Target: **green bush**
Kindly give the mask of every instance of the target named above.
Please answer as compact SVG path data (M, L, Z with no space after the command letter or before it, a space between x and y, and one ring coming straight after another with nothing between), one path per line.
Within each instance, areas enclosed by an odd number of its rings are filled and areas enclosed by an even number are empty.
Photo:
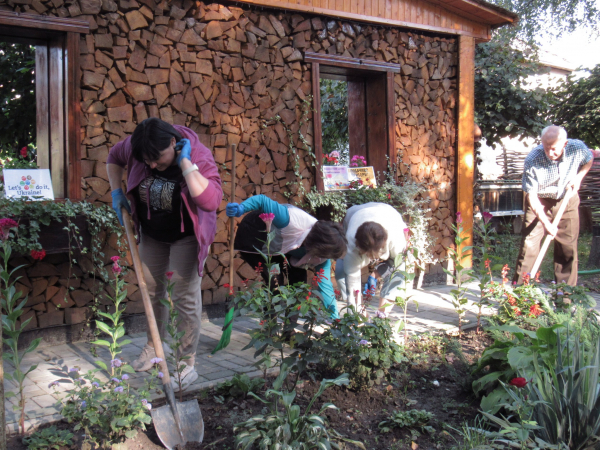
M231 379L218 384L216 390L217 394L225 396L226 395L233 397L237 397L241 396L246 397L249 393L259 389L259 388L265 384L265 380L262 378L256 378L252 379L246 374L237 373Z
M267 390L265 400L252 393L248 394L267 405L269 414L254 416L247 421L234 425L235 442L236 448L244 450L252 449L269 450L301 450L324 449L340 449L337 441L349 442L365 450L363 443L344 438L334 430L329 428L322 414L328 409L338 410L332 403L325 403L316 414L311 414L310 410L315 402L328 387L347 385L349 381L346 373L335 379L324 379L321 383L320 387L302 414L299 406L293 404L296 396L296 391L287 392L281 390L285 379L289 373L287 368L284 364L280 374L273 384L273 389Z
M533 357L534 370L529 382L524 377L517 383L513 380L510 387L502 384L508 398L500 405L512 414L508 417L497 417L489 413L483 413L488 420L501 429L495 436L512 447L529 448L548 448L564 450L589 450L598 448L600 427L600 341L596 340L593 344L586 348L580 344L580 335L567 330L564 339L559 332L556 336L557 355L555 364L546 364Z
M46 450L53 449L60 450L61 447L71 446L73 434L67 430L58 430L54 425L37 431L28 436L23 438L23 442L29 450Z
M409 428L413 434L419 435L417 429L430 433L434 432L433 427L427 425L434 416L434 414L424 410L419 410L413 409L406 411L394 411L388 418L381 422L380 422L378 426L381 431L385 433L389 432L393 428Z
M352 388L361 388L381 382L384 377L388 376L389 370L394 363L399 363L405 360L402 348L394 342L394 334L389 319L376 317L369 323L366 318L352 309L348 309L343 318L335 320L329 329L325 331L315 344L314 348L320 355L320 361L330 369L348 373Z

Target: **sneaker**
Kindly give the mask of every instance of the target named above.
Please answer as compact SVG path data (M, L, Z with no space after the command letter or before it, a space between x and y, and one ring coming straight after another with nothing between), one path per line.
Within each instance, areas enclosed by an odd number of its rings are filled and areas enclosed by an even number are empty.
M182 371L180 375L181 379L181 389L184 390L197 380L199 376L194 366L188 365L184 362L180 363L185 366ZM171 377L171 383L173 387L173 392L179 392L179 384L178 380L179 378L177 373L173 373L175 374Z
M152 359L157 357L154 347L153 347L148 344L146 344L138 358L131 363L132 368L137 372L142 372L150 370L153 366ZM169 346L165 343L163 343L163 350L166 356L167 356L173 353Z

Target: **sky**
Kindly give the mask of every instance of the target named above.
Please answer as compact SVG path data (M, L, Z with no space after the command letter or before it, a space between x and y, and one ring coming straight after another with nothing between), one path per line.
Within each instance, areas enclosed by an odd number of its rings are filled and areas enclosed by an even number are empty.
M590 31L586 28L581 28L570 34L563 34L557 39L548 40L541 48L562 57L571 63L575 68L581 66L591 68L600 63L600 38L596 37L590 38Z

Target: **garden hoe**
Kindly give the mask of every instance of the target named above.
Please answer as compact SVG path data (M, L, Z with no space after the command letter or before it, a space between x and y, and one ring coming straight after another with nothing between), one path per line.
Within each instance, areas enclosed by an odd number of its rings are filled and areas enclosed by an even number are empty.
M550 243L553 239L550 235L546 235L541 249L530 272L532 279L538 271ZM574 193L574 189L569 188L566 192L560 207L557 213L553 222L553 225L557 227L567 206L569 200Z
M176 402L158 329L156 320L149 296L130 216L123 207L122 211L128 240L143 302L150 332L157 357L162 360L161 365L163 388L168 405L153 409L151 413L156 433L165 447L170 450L174 449L179 445L183 446L187 442L202 442L204 433L204 424L197 400L188 401L180 403Z

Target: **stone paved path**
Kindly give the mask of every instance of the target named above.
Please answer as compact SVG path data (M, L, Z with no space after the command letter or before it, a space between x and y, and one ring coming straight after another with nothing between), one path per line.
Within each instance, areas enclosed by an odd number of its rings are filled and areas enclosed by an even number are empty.
M41 424L60 420L59 410L56 405L59 399L55 392L48 385L53 381L63 379L69 367L77 367L84 372L95 367L93 363L96 359L90 352L89 343L67 344L43 348L43 342L36 352L28 355L23 363L23 367L38 363L38 368L30 374L25 383L25 391L27 395L26 412L26 429L29 430ZM235 321L230 345L224 350L214 356L210 354L220 338L223 319L202 322L202 332L196 360L196 368L201 377L189 388L188 392L209 388L232 377L237 372L247 373L251 376L257 376L261 374L254 366L253 349L242 350L249 340L247 330L255 326L255 321L251 319L239 319ZM450 300L450 292L453 286L435 286L414 291L414 298L418 303L418 312L415 303L409 303L407 318L408 329L411 334L451 332L457 328L458 319ZM131 361L139 354L146 341L145 333L130 336L132 341L121 355L124 360ZM13 407L16 403L16 397L6 400L7 428L10 434L17 432L17 419ZM131 376L130 383L134 386L141 386L148 373L139 373ZM476 324L476 309L471 307L465 318L467 326ZM16 391L16 385L5 379L5 390ZM109 360L107 350L99 350L99 358L105 361ZM63 392L70 388L71 384L64 382L59 385L58 391ZM480 290L473 284L470 288L472 300ZM397 308L391 314L396 318L402 318L402 312ZM11 373L14 369L5 360L5 371ZM494 308L485 308L484 314L494 313ZM369 313L374 314L375 308L370 306ZM600 297L596 296L598 303L600 309Z

